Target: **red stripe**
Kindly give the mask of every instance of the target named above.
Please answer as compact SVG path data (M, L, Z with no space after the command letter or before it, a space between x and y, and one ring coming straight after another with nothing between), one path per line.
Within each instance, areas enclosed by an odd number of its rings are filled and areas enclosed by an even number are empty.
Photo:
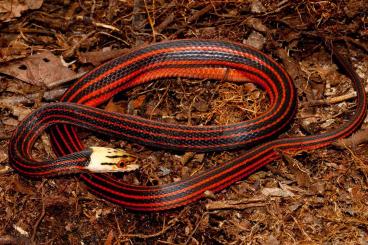
M22 130L16 130L13 134L9 149L9 158L14 168L25 175L36 176L53 175L65 170L65 166L60 165L56 162L49 164L43 163L34 163L30 155L30 150L39 134L51 123L71 123L81 126L88 126L98 131L129 137L149 144L175 147L190 148L187 144L175 144L167 142L167 139L176 140L183 140L187 139L193 141L226 139L244 134L240 133L230 136L225 133L251 126L257 126L249 132L261 132L267 129L271 129L276 132L290 122L289 116L296 99L292 83L286 72L275 62L266 56L264 60L249 54L247 48L242 51L229 48L209 46L203 46L203 40L198 47L193 40L193 47L178 47L175 42L169 43L168 47L141 54L114 67L110 65L108 70L94 79L87 82L88 75L98 70L93 71L82 78L82 86L72 96L68 91L63 98L69 97L69 101L76 100L95 106L105 101L119 91L154 79L172 76L181 76L197 78L223 78L224 74L228 75L227 79L235 81L251 79L266 89L271 99L271 107L264 116L250 121L246 124L236 124L232 127L227 125L225 130L220 126L214 126L203 128L205 132L222 132L225 134L214 137L197 136L194 127L179 127L172 124L168 125L155 123L149 120L136 119L132 116L121 119L125 122L136 124L132 128L107 120L118 119L118 115L106 113L92 108L85 108L69 106L68 109L58 108L43 109L43 118L29 116L24 120L29 121L29 127L24 126ZM297 137L275 140L250 150L235 160L186 180L162 186L146 187L120 183L112 178L104 176L93 175L94 179L103 183L102 185L89 179L87 175L82 175L82 179L87 182L94 192L114 202L122 204L134 209L143 210L162 210L184 205L202 197L205 190L217 191L246 176L268 163L280 157L276 150L289 152L304 149L314 149L330 144L333 140L351 133L358 127L363 120L366 112L366 96L362 85L351 67L345 64L358 92L358 110L356 115L349 123L330 133L321 134L317 136ZM261 66L267 67L270 71L269 75L255 67L217 60L206 61L207 67L201 69L176 67L170 68L164 65L177 66L185 64L202 64L201 62L186 60L184 56L182 61L164 61L148 65L130 73L125 77L115 81L106 81L106 85L81 97L87 87L100 81L107 75L121 69L125 66L163 52L172 52L192 49L200 51L205 50L221 51L231 55L235 53L256 61ZM62 143L55 146L62 152L78 150L83 147L74 129L70 131L64 125L65 135L58 129ZM241 142L224 144L218 142L211 147L220 149L227 146L251 142L255 139L248 139ZM155 140L147 139L124 133L126 129L140 133L147 134ZM151 132L150 129L171 130L177 132L177 136ZM74 160L70 159L62 163L80 170L76 163L85 159ZM102 122L119 128L119 132L114 130L100 126ZM194 144L190 149L204 149L209 146ZM213 65L231 68L226 73L223 68L214 68ZM255 140L274 134L270 132L256 138ZM46 113L51 112L57 112L57 119ZM270 81L270 74L276 76L278 81ZM78 114L90 119L85 122L80 119ZM269 64L277 66L280 73L276 72ZM276 88L275 82L280 82L281 89ZM74 113L75 117L63 115L65 113ZM42 164L40 171L34 172L28 170L37 169ZM112 190L107 186L115 186L119 191ZM106 196L109 193L119 198L117 199ZM98 117L90 116L91 112L98 113ZM175 198L175 195L186 193L184 196ZM131 198L136 201L130 202L123 199ZM79 85L75 84L69 91L73 90ZM143 201L152 199L152 204ZM152 70L162 65L164 68ZM255 73L262 78L253 75L248 72ZM113 88L119 88L115 91L109 91ZM280 108L287 108L281 113ZM222 169L222 173L214 173ZM167 201L170 197L175 199Z

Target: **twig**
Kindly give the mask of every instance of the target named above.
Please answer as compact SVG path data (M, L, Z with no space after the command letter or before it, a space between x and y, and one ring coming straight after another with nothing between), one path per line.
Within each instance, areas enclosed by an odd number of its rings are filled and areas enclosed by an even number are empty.
M206 205L206 209L209 210L213 210L230 209L234 209L238 210L241 209L245 209L255 207L261 207L266 205L265 201L267 200L264 198L252 198L254 199L245 198L247 199L235 200L217 201L211 202Z
M206 214L207 216L208 214L208 212L204 212L201 217L196 223L197 223L195 227L191 233L188 237L184 244L186 244L184 245L188 244L193 237L193 236L197 230L202 221Z
M134 0L133 9L132 26L133 30L134 30L138 31L143 25L144 20L145 22L144 8L144 4L143 0Z
M120 227L118 220L116 216L116 213L114 216L117 227L119 234L118 238L119 237L122 237L123 235L123 234Z
M169 89L171 86L171 81L166 88L166 89L163 94L159 100L159 101L152 110L150 114L150 119L152 119L153 114L155 111L159 106L162 102L169 91Z
M88 33L81 38L81 40L80 40L76 43L68 50L64 52L63 51L63 56L65 57L69 57L73 56L73 55L78 48L79 50L79 48L83 42L84 42L96 33L96 31L92 31ZM77 19L78 21L78 16Z
M69 77L66 79L62 79L55 81L52 82L47 84L46 86L49 90L57 87L64 84L74 80L78 79L83 76L83 75L87 73L86 72L83 72L79 73L71 77Z
M325 99L317 100L312 100L305 103L302 105L305 107L311 106L326 105L334 104L342 102L356 97L356 93L355 91L344 95L339 96ZM368 87L365 88L366 93L368 93Z
M156 31L160 33L164 30L165 30L167 26L171 24L175 19L175 13L173 12L171 13L166 17L164 21L163 21L157 26Z
M123 43L127 46L130 47L131 45L126 41L116 36L106 32L101 31L95 34L102 34L116 39Z
M310 237L299 223L295 217L293 216L291 216L293 219L295 223L304 236L307 238L307 241L312 241L311 237Z
M0 101L0 106L23 104L31 104L35 103L35 100L39 99L40 95L40 93L32 93L34 94L19 96L15 96L3 97ZM47 101L51 101L55 100L59 98L65 93L66 89L67 88L57 88L43 93L43 97L42 98Z
M153 17L151 15L148 8L147 2L148 1L144 0L144 4L147 15L148 20L152 31L153 42L156 42L156 35L157 33L154 26L155 26L155 21ZM154 5L155 1L152 2L152 3L154 9Z
M368 53L368 47L367 45L352 38L350 37L344 36L342 37L338 37L334 39L337 40L343 40L351 43L362 49L367 53Z
M289 2L289 0L284 0L282 1L277 4L278 8L270 11L271 12L267 12L261 15L262 16L266 16L271 14L275 14L279 12L285 8L286 8L292 5L292 2Z
M35 238L39 225L43 219L45 215L45 211L44 196L44 185L45 181L43 181L41 185L41 198L42 206L41 213L37 221L36 222L33 227L33 233L31 237L31 242L34 243L35 243Z
M120 28L119 30L118 28L111 25L99 22L93 22L93 23L96 27L100 27L114 31L120 32Z
M214 8L218 3L216 5L214 4L215 5L210 4L205 7L202 9L198 11L189 18L188 17L187 23L191 23L194 22L202 16L204 15Z
M172 223L167 226L166 227L164 222L163 227L161 231L151 234L145 235L147 234L122 234L122 237L138 238L145 239L151 238L159 236L163 234L168 230L174 226L179 220L180 222L180 217L186 212L188 208L186 208L182 210L178 216L168 222L168 223Z

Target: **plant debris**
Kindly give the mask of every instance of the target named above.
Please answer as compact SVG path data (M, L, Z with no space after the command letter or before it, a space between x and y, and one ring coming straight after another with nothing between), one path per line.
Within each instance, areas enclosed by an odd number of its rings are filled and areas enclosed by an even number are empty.
M32 55L19 61L13 62L11 64L0 67L0 72L7 75L12 76L18 79L33 85L51 87L50 83L51 84L62 79L67 79L72 80L76 76L75 72L71 70L64 66L60 58L53 55L50 51L45 51L39 54Z
M286 67L298 90L299 109L294 121L281 137L315 134L330 130L348 121L355 109L355 95L348 78L333 64L330 53L324 49L322 38L334 41L343 54L350 57L358 73L367 84L368 77L368 6L364 0L320 1L293 0L273 1L212 1L142 0L78 1L74 0L36 1L5 0L0 3L0 164L0 244L15 244L225 244L366 244L368 240L368 172L367 119L363 125L361 132L332 146L312 151L303 151L293 155L282 152L283 159L276 161L218 193L207 192L206 198L181 208L162 212L134 212L90 194L76 176L65 176L40 180L26 178L8 168L7 147L10 135L25 115L44 104L58 100L70 83L103 62L125 53L130 49L150 43L174 39L220 39L249 44L272 56ZM223 125L250 119L262 114L267 109L269 99L263 90L249 83L242 84L219 81L172 78L153 82L133 88L113 98L104 106L106 110L132 114L166 122L191 125ZM224 163L241 154L247 149L211 153L175 152L153 149L119 139L112 139L82 130L80 135L85 145L96 145L122 148L134 154L142 167L139 171L118 176L124 181L144 185L164 184L186 178L213 166ZM37 141L33 154L35 158L50 158L53 154L47 137L43 136Z

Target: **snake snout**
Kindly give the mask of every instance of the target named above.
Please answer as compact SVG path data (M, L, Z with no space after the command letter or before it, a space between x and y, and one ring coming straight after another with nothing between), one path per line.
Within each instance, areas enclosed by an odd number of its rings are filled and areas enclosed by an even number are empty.
M89 163L86 168L88 171L93 172L101 173L108 172L127 172L135 170L139 168L139 164L136 164L137 160L137 157L121 149L116 149L104 147L89 147L92 151Z

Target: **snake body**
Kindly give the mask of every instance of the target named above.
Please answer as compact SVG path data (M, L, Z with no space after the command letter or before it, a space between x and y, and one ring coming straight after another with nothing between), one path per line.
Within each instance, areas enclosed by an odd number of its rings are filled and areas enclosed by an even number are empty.
M290 152L320 148L330 144L337 139L347 136L356 130L364 120L367 104L364 88L359 78L343 58L336 54L338 59L349 75L357 92L357 105L356 112L350 121L338 128L325 133L310 136L275 139L289 124L297 110L297 99L296 90L290 77L284 69L270 57L251 47L231 42L203 40L178 40L159 43L136 49L91 71L70 87L60 102L46 105L35 111L23 120L13 134L9 147L9 156L12 167L21 174L32 177L42 177L70 173L82 172L81 178L92 192L110 201L135 210L153 211L169 209L185 205L204 197L206 191L216 192L223 189L276 159L280 159L280 151ZM268 94L270 101L269 109L259 117L239 123L216 126L190 126L165 123L146 119L136 116L107 112L95 107L104 103L117 93L152 80L168 77L204 78L240 82L252 82L263 88ZM140 186L121 182L106 174L84 173L91 161L92 150L83 146L76 132L76 126L149 146L182 151L219 151L244 147L250 148L245 153L235 159L174 183L155 186ZM35 161L31 156L31 150L37 138L46 129L50 129L54 149L59 157L55 160ZM109 151L109 158L119 157L118 153Z

